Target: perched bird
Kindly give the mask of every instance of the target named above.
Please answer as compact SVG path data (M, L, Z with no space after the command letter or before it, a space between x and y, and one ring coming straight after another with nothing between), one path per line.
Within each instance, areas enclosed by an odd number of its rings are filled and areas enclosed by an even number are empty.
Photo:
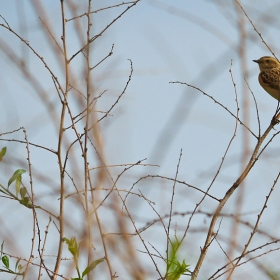
M252 60L257 63L258 63L260 71L258 78L260 84L264 89L267 92L273 97L279 101L280 101L280 62L275 58L267 56L263 56L265 57L262 57L258 60Z

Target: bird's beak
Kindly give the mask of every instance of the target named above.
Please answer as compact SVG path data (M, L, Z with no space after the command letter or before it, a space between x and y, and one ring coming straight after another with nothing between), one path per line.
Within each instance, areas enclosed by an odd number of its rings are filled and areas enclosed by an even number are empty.
M259 63L259 60L253 60L253 62Z

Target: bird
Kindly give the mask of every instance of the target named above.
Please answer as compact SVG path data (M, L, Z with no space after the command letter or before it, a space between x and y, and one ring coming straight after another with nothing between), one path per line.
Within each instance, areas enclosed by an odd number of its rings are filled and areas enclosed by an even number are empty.
M260 84L266 92L270 94L271 96L279 101L280 101L280 63L276 58L268 56L264 56L257 60L252 60L255 62L259 65L260 72L258 78Z

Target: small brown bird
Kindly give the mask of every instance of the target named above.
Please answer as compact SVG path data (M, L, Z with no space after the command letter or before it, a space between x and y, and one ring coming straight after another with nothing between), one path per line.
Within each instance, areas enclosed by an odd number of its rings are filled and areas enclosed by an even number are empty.
M267 56L263 56L265 57L262 57L258 60L252 60L257 63L258 63L260 70L260 72L258 78L260 84L264 89L267 92L273 97L279 101L280 101L280 62L276 59L272 57Z

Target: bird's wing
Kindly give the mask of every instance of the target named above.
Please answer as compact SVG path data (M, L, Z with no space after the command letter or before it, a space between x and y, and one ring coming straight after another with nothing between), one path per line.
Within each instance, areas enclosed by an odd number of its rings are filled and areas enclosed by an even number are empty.
M268 71L264 71L260 73L261 79L262 77L262 82L267 86L274 89L280 89L280 68L276 68Z

